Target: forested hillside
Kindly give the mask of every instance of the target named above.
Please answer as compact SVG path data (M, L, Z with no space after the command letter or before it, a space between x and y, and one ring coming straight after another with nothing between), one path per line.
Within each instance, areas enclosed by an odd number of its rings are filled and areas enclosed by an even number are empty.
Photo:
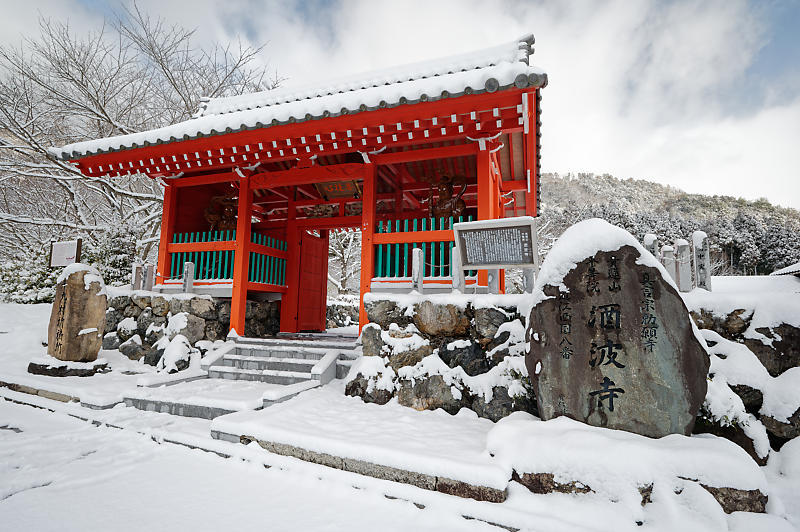
M609 175L577 174L543 174L542 179L542 236L545 247L569 225L586 218L598 217L625 228L641 240L645 233L658 234L660 244L671 243L677 238L689 238L694 230L704 230L710 237L716 274L767 274L779 268L800 261L800 211L774 206L766 200L749 201L728 196L710 196L687 193L675 188L647 181L630 179L622 180Z

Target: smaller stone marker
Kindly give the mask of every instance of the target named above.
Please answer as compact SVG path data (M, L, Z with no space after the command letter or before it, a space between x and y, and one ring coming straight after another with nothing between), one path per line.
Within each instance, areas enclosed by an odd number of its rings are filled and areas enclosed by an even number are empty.
M688 292L692 290L693 285L692 281L691 258L689 243L684 239L677 239L675 242L676 255L675 256L677 276L675 280L680 292Z
M452 289L455 291L465 292L465 277L464 270L461 264L461 259L457 248L453 247L451 250L451 263Z
M696 335L687 309L680 295L664 277L658 264L628 232L595 218L574 225L563 234L548 254L537 283L527 333L531 348L526 357L526 365L536 394L540 416L545 420L564 415L592 425L629 431L651 437L659 437L674 433L691 434L697 413L706 395L709 357Z
M58 280L48 328L48 354L61 361L86 362L94 362L101 347L105 327L107 300L105 286L101 276L97 270L84 264L77 263L65 268Z
M183 293L192 293L194 289L195 271L195 264L192 262L184 262L183 285Z
M646 250L650 252L654 257L658 258L660 254L659 254L657 238L655 234L649 233L644 235L643 243Z
M140 263L132 263L131 286L132 290L141 290L143 281L143 265Z
M147 263L144 267L144 274L143 289L147 291L152 291L154 283L154 264Z
M711 291L711 277L710 252L707 234L702 231L695 231L692 235L692 244L694 259L694 263L695 283L696 287Z
M677 279L677 267L674 250L673 246L663 245L661 249L660 259L662 264L672 279L675 280Z
M412 252L412 291L415 291L421 294L424 290L423 282L424 280L424 276L423 253L421 248L414 248Z

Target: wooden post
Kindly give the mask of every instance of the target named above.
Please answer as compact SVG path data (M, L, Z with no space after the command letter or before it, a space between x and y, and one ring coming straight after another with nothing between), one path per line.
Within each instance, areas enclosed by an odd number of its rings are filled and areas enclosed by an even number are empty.
M487 149L483 149L477 152L477 173L478 195L478 220L488 220L493 218L493 206L494 202L493 185L490 153ZM477 283L479 286L488 287L488 271L479 269Z
M538 129L537 120L538 92L532 92L530 93L522 93L524 114L523 121L523 144L525 175L527 183L526 194L526 215L537 217L538 215L538 170Z
M375 229L376 207L377 167L373 164L367 164L363 185L362 202L362 234L360 295L359 318L359 333L367 322L367 317L364 305L364 295L370 291L371 280L374 275L374 252L373 237Z
M164 194L162 210L162 219L161 223L156 274L156 284L163 283L170 275L169 267L170 263L167 248L172 239L176 217L177 197L177 191L175 186L166 185L164 189Z
M300 274L300 236L296 219L297 215L296 208L296 197L297 191L295 185L291 191L288 200L288 207L286 233L287 250L286 271L286 282L287 290L281 298L281 319L280 328L281 332L298 332L299 297L301 288L299 284Z
M239 336L244 334L247 295L247 287L249 263L249 256L253 192L250 188L248 176L239 178L239 190L236 237L234 260L233 285L231 304L230 329L235 330Z

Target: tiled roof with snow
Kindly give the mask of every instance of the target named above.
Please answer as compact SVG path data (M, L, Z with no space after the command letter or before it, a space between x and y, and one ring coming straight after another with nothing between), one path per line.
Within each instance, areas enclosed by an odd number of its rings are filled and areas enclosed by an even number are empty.
M202 100L200 111L192 119L172 125L142 132L75 143L50 150L51 154L62 159L74 159L96 154L280 125L422 102L512 88L543 87L548 80L544 72L530 64L529 59L533 52L534 36L528 35L507 44L456 56L386 69L349 77L331 80L314 86L279 89L237 96Z
M775 271L769 274L773 276L782 275L800 275L800 262L793 264Z

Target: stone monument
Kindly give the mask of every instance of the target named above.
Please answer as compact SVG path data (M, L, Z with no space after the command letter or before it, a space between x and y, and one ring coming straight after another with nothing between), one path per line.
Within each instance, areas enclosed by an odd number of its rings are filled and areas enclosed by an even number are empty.
M710 256L709 241L706 233L702 231L694 231L692 235L692 246L694 258L694 274L696 287L711 291L711 275Z
M96 269L82 264L74 264L65 268L58 280L48 330L48 354L61 361L80 362L94 362L101 347L105 326L105 316L107 304L106 290L102 278Z
M675 280L680 292L687 292L691 291L693 287L691 261L689 243L684 239L677 239L675 242L675 259L677 276Z
M564 233L547 257L534 297L541 299L531 310L527 333L530 343L526 364L537 398L540 415L544 420L564 415L592 425L630 431L652 437L660 437L672 433L691 434L697 413L706 395L709 357L697 336L688 312L674 285L665 278L663 269L630 234L601 220L588 220L575 225Z

